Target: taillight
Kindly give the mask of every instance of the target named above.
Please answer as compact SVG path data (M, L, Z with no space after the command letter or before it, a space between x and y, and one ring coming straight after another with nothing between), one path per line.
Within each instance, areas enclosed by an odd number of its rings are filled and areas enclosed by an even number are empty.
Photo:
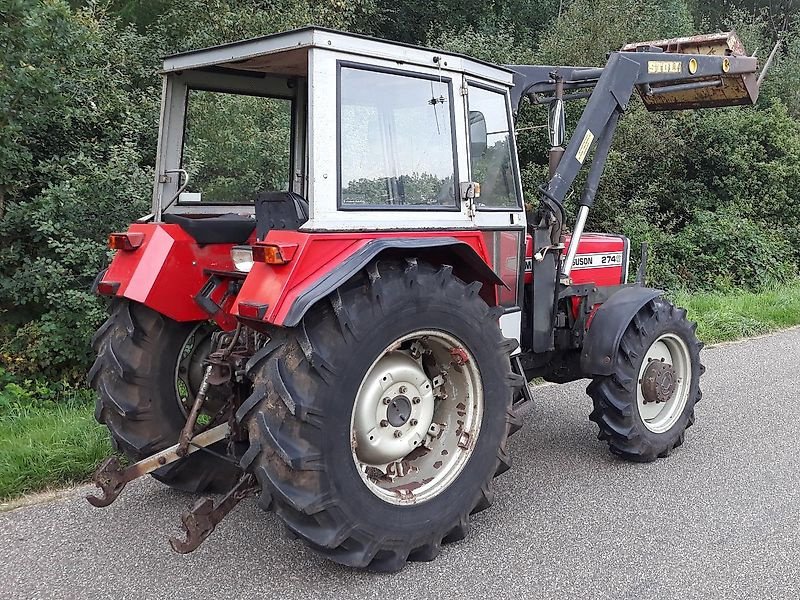
M286 265L292 258L297 248L297 244L284 244L280 245L270 244L259 244L252 247L252 257L254 262L260 262L273 265Z
M268 304L260 304L241 302L238 306L238 314L242 317L257 320L263 320L265 314L268 307Z
M139 232L129 232L125 233L113 233L109 235L108 242L109 249L118 250L131 251L140 247L144 240L144 234Z
M96 288L96 294L107 296L115 296L120 286L120 282L111 282L101 281L97 283Z

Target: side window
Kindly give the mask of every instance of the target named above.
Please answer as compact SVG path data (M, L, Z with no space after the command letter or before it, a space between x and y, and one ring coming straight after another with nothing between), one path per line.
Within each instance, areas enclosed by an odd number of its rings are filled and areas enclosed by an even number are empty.
M340 73L340 115L339 132L340 164L340 204L342 208L455 208L455 167L451 121L452 106L449 82L342 66Z
M468 93L471 179L481 184L481 192L478 201L478 208L515 208L519 206L519 200L513 163L510 131L510 119L504 94L469 85Z
M292 142L291 100L284 99L189 89L183 145L183 167L190 176L189 184L179 200L182 204L190 202L245 204L252 203L259 192L288 190L290 180L290 158Z

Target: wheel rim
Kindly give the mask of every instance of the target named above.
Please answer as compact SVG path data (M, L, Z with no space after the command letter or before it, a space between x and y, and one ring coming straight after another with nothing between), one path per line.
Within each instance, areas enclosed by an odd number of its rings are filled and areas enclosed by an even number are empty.
M472 354L456 337L440 331L422 330L404 336L385 348L369 368L359 388L352 411L350 435L352 455L359 474L369 490L381 500L394 504L420 503L439 495L453 483L469 460L479 436L484 404L480 374Z
M688 400L692 373L691 357L687 343L676 334L666 333L655 340L646 353L640 369L637 390L637 403L640 416L645 426L652 432L661 433L669 430L679 419Z
M207 322L200 322L189 333L183 343L178 354L178 358L175 370L175 389L177 402L184 416L188 416L203 378L203 362L211 351L212 335L216 328Z

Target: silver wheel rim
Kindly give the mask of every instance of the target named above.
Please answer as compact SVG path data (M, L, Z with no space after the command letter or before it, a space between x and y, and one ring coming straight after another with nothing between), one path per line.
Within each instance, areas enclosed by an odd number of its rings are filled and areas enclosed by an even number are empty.
M178 354L178 359L175 368L175 390L177 402L184 416L188 416L203 377L203 362L210 352L212 341L211 337L216 328L207 322L200 322L192 329L183 343Z
M480 374L475 359L463 343L448 333L431 330L421 330L402 337L384 349L369 368L360 385L352 410L350 435L352 456L358 471L367 488L380 499L391 504L420 503L431 499L443 492L456 480L471 456L479 435L484 403Z
M691 357L688 346L677 334L667 333L658 337L648 349L640 368L637 390L637 404L640 416L645 426L654 433L663 433L671 429L680 417L688 401L692 374ZM645 389L647 378L653 376L653 367L648 372L648 368L655 360L672 368L669 376L674 378L674 390L665 401L653 401L651 394L649 400Z

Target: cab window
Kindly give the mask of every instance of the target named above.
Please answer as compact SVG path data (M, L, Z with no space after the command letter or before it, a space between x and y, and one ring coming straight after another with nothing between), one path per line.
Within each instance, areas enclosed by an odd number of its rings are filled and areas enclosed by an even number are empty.
M480 196L477 201L478 209L516 208L520 205L512 154L510 128L511 120L504 94L472 85L468 89L470 152L471 180L480 183Z
M182 167L189 174L189 184L179 200L180 204L196 203L211 204L251 204L259 192L289 190L292 140L292 101L287 99L190 89L188 93L183 145Z
M455 190L455 168L450 81L442 79L431 79L397 73L342 66L340 70L339 146L340 160L340 207L344 209L384 208L401 209L457 209Z

